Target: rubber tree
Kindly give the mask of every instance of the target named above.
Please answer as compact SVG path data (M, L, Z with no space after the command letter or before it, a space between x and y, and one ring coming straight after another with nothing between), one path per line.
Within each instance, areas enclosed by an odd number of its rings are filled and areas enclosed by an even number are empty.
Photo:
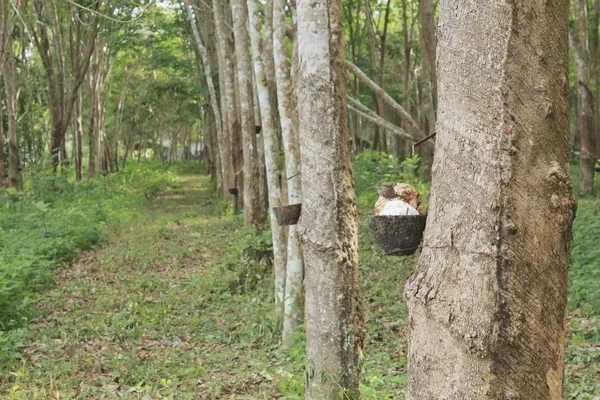
M244 212L244 220L247 228L261 225L262 221L259 188L261 184L255 127L252 80L252 68L250 62L248 33L246 25L248 19L247 6L242 0L231 0L231 6L235 40L235 51L237 63L238 80L240 99L240 106L243 152L243 168L244 190L243 194Z
M15 24L16 16L13 10L13 6L7 2L3 2L0 6L0 69L2 73L4 82L5 102L8 120L8 130L7 134L8 142L8 186L15 189L20 189L22 186L18 134L18 102L21 86L19 70L17 66L14 50L13 32ZM18 7L18 0L15 7ZM4 123L1 119L0 123Z
M590 81L590 70L591 60L588 41L588 17L586 0L574 0L575 18L575 30L571 37L573 44L573 52L575 60L577 75L578 115L577 121L580 134L580 161L579 182L578 189L581 194L589 195L595 193L594 182L594 169L597 157L597 136L594 123L594 98Z
M300 149L302 159L301 174L304 200L299 234L301 238L305 264L306 383L305 399L322 399L358 398L360 363L364 338L363 321L359 292L356 200L351 166L346 107L345 50L343 27L342 0L299 0L297 4L298 28L299 75L297 88Z
M437 85L435 27L435 22L434 17L435 7L432 0L419 0L420 37L421 41L422 93L421 110L421 126L425 135L432 133L435 123L435 109L437 94Z
M222 160L224 173L223 180L225 182L224 189L234 188L235 182L235 174L233 162L232 147L232 138L236 135L240 128L235 107L234 72L231 54L227 51L229 47L227 30L224 19L223 10L220 0L213 0L212 5L218 42L217 48L221 97L222 111L223 127L224 136L222 145L224 149L224 156Z
M286 19L285 14L286 4L285 0L273 0L273 41L275 73L279 114L285 159L288 195L288 204L302 204L302 197L301 166L297 132L298 128L294 121L296 117L294 112L290 65L286 51ZM286 279L284 322L282 339L284 346L290 345L293 329L301 322L303 262L302 254L297 236L297 225L290 225L288 229Z
M48 88L48 105L51 122L51 133L49 149L54 161L55 166L66 156L65 135L70 123L81 86L84 82L97 41L100 22L97 16L97 12L109 12L108 2L96 1L89 11L76 8L68 10L78 14L78 18L86 25L87 29L77 30L78 36L72 39L77 41L81 56L77 60L77 64L71 66L72 74L67 74L67 57L65 57L65 33L62 28L69 25L64 20L65 10L59 9L56 2L49 2L42 0L33 0L29 2L22 2L21 15L44 67Z
M286 268L285 242L286 238L285 231L279 224L272 208L280 206L281 190L279 179L278 161L279 147L274 125L274 111L270 97L270 91L263 61L263 53L261 49L261 32L259 8L256 0L247 0L249 19L250 35L252 47L252 55L256 79L257 91L260 109L264 147L270 218L273 244L275 280L275 300L276 318L279 323L283 322L284 308L284 299Z
M547 2L442 0L440 4L438 55L438 113L436 154L427 223L419 262L404 288L409 308L408 341L408 399L562 399L567 293L567 279L572 224L576 207L569 176L568 83L568 0Z
M185 6L185 8L192 31L195 44L201 59L204 75L209 91L209 96L217 133L217 145L220 159L223 160L225 156L222 143L224 142L221 115L217 96L212 77L210 63L207 50L203 43L198 31L196 24L195 16L190 5ZM225 176L225 172L223 168L223 163L220 163L221 168L218 172L218 182L222 185L222 177Z

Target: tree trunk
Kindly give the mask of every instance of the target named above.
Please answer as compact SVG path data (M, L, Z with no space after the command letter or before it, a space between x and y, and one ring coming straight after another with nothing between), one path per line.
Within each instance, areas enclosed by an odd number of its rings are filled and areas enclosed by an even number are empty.
M597 141L597 135L595 131L594 118L593 94L590 82L590 55L588 43L588 32L587 5L586 0L575 0L575 31L572 37L574 54L578 80L578 97L579 101L578 114L578 124L581 137L579 182L578 189L579 193L585 195L591 195L595 193L594 182L594 170L597 157L596 151Z
M306 264L305 288L306 344L306 399L359 398L358 388L360 369L359 360L364 339L363 322L359 295L356 199L354 193L347 126L343 28L342 21L342 2L338 0L328 1L298 0L299 83L298 92L298 104L304 197L301 226L299 230Z
M466 0L442 0L440 7L438 57L440 68L439 91L438 149L433 170L432 194L420 260L405 289L409 309L408 344L408 399L562 399L567 289L571 226L576 208L569 177L568 91L568 24L569 2L491 1L476 4Z
M4 85L6 97L6 105L8 121L8 157L8 183L9 187L17 189L22 188L21 172L19 148L18 135L18 118L17 114L18 100L20 89L19 77L17 75L17 69L16 62L12 48L12 39L5 49L6 57L3 66Z
M75 112L75 153L76 175L76 180L81 181L83 177L83 131L82 98L81 90L77 97L77 98L74 110Z
M408 9L408 5L407 0L402 0L402 21L404 41L404 60L403 83L403 108L409 112L410 112L410 79L411 51L412 51L410 39L412 35L409 35L409 28L407 15ZM397 156L400 162L404 161L406 154L406 140L398 138L397 140L396 149ZM402 126L406 128L408 124L403 119Z
M437 93L435 34L434 7L431 0L419 0L420 32L422 52L421 51L422 82L421 125L424 136L430 135L433 131L435 124L435 108Z
M230 54L228 52L229 45L227 41L228 36L225 25L223 11L219 0L212 0L216 29L218 40L218 51L220 55L219 68L219 75L223 77L224 95L224 101L225 107L223 113L227 122L227 129L224 129L224 143L222 143L224 150L224 156L222 160L225 173L224 180L226 189L235 187L235 175L238 171L234 169L235 165L233 161L234 155L232 151L233 147L233 139L239 135L240 127L235 109L234 78L234 72L233 65ZM221 67L221 60L223 65Z
M374 29L375 29L371 11L370 0L364 0L364 6L366 21L366 27L369 39L369 50L372 78L375 84L379 85L379 70L376 55L376 41ZM375 125L373 144L372 149L385 151L382 138L385 133L384 129L380 131L379 126ZM373 97L377 105L377 112L379 116L383 117L383 102L380 96L373 92Z
M261 109L262 131L264 138L264 149L268 190L270 216L273 242L275 280L275 301L276 317L279 324L283 321L284 309L284 297L286 270L285 242L286 238L285 231L278 223L272 208L280 206L281 192L279 181L278 161L279 149L274 126L274 111L271 107L270 93L262 59L264 52L260 52L260 18L258 6L256 0L248 0L248 5L250 33L259 104Z
M302 204L302 189L300 171L300 158L297 133L297 127L294 123L294 112L289 61L286 54L286 35L285 31L286 25L285 10L286 4L285 0L274 0L273 13L273 33L274 57L279 113L285 157L285 164L288 188L288 204ZM301 319L303 260L296 232L298 227L292 224L288 229L287 259L283 342L283 346L290 346L294 327L300 324Z
M191 26L197 49L200 55L203 67L205 79L209 90L209 95L211 107L216 125L217 139L217 143L219 154L221 160L225 160L225 153L222 145L225 140L221 123L221 115L215 90L208 55L206 48L203 44L198 32L193 12L189 4L186 8L189 22ZM218 171L220 177L225 177L226 175L222 161L221 164L221 170ZM216 183L220 183L218 178Z
M4 188L5 184L6 173L5 168L5 163L4 142L4 129L3 108L4 102L2 98L0 98L0 189Z
M259 227L262 223L259 188L260 184L260 165L258 158L255 125L251 74L252 70L250 63L248 34L246 26L248 17L245 3L240 0L231 0L231 7L233 20L235 40L235 49L237 64L240 100L240 107L243 153L243 168L244 190L243 198L244 208L244 221L247 228L254 226Z

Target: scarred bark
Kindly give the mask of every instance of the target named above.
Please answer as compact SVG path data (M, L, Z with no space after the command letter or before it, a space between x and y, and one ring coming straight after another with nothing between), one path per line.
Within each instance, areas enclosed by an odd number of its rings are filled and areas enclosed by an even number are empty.
M259 188L260 184L260 164L258 159L257 144L255 129L254 110L251 73L252 69L250 62L248 34L246 26L248 18L246 4L240 0L231 0L231 5L235 39L235 49L237 65L239 87L243 153L243 168L244 190L243 194L244 204L244 219L246 227L260 226L262 222Z
M263 54L260 50L260 19L258 6L256 0L247 0L248 8L250 32L258 98L261 111L262 131L264 146L264 150L268 191L270 218L273 243L275 281L275 305L277 322L282 322L284 313L284 297L286 270L285 240L287 236L284 229L278 223L272 208L280 206L281 192L279 180L278 162L279 148L274 127L274 111L271 107L270 93L263 63Z
M432 193L421 258L405 289L409 309L408 344L408 399L562 399L568 261L575 206L569 176L569 138L567 112L568 70L568 0L545 2L487 0L483 2L442 0L440 4L438 58L440 67L437 152L433 170Z
M344 60L345 48L342 21L342 2L338 0L298 0L298 47L299 51L298 106L300 145L302 160L302 180L304 199L299 234L302 240L306 271L305 279L306 351L306 399L333 399L357 397L364 332L358 285L358 261L356 201L350 159L349 138L347 128L345 69Z
M282 134L288 190L288 204L297 204L302 203L302 187L300 173L301 166L297 132L298 126L293 122L296 118L293 105L292 86L289 61L286 54L286 37L285 0L274 0L273 13L273 36L274 58L279 114ZM284 321L284 326L282 339L284 346L291 345L291 335L293 330L301 321L303 258L296 233L297 225L288 226L287 258Z

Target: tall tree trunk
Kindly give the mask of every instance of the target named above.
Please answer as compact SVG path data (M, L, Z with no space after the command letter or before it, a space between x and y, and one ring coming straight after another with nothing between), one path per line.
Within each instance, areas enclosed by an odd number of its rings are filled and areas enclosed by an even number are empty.
M220 56L219 67L219 75L223 77L224 97L224 102L225 108L222 113L227 116L223 118L227 123L227 129L224 129L223 145L224 151L224 156L222 160L225 173L224 178L226 189L235 187L235 175L238 171L234 169L235 165L233 161L234 155L232 151L234 138L239 136L240 127L235 109L234 72L231 56L228 52L229 46L227 39L228 35L226 30L223 12L220 0L212 0L216 29L218 40L218 51Z
M298 0L299 83L298 92L298 106L302 163L302 181L304 198L300 233L306 265L305 288L307 383L305 399L324 399L357 398L360 369L359 360L364 339L363 321L359 293L358 273L357 218L347 127L345 74L344 55L345 51L342 18L342 2L338 0Z
M237 64L240 100L240 108L243 150L244 208L244 221L247 228L254 226L259 227L262 223L259 188L261 184L260 177L260 164L258 158L252 87L252 68L250 63L248 34L246 26L248 18L246 4L241 0L231 0L231 7L233 20L235 40L235 49Z
M286 54L286 25L285 10L286 4L285 0L274 0L273 15L273 32L274 56L279 113L285 157L285 164L288 188L288 204L302 204L302 186L300 172L301 165L298 142L297 126L293 121L297 118L294 114L293 99L289 61ZM297 225L290 225L288 229L287 260L283 341L283 346L291 346L292 333L294 328L301 323L303 260L297 235Z
M189 4L186 8L188 17L192 30L197 49L200 55L203 67L205 79L209 90L209 96L211 105L211 109L213 113L216 126L218 151L221 160L225 160L225 153L222 145L225 140L221 123L221 115L212 77L210 62L206 48L203 43L198 32L193 12ZM221 169L219 172L219 177L225 177L226 175L222 161L221 164Z
M86 83L87 94L89 106L88 134L89 146L88 171L88 178L95 178L98 167L98 151L99 153L98 144L97 131L96 127L97 123L96 119L97 113L97 97L95 94L95 81L91 76Z
M578 114L578 124L581 137L579 181L578 189L581 194L586 195L595 194L594 181L594 169L597 156L596 152L597 142L597 136L594 123L594 103L592 88L590 84L590 55L588 41L588 31L587 4L586 0L575 0L575 31L572 37L575 60L577 70L578 84L578 97L579 101Z
M8 157L8 186L19 190L22 186L18 135L18 119L17 112L20 87L19 77L17 75L17 69L16 62L12 48L12 39L8 46L4 49L6 56L3 66L4 85L6 97L6 105L8 121Z
M4 142L4 124L3 111L4 101L0 96L0 189L4 188L5 184L6 173L5 168L5 163ZM1 78L0 81L1 84Z
M408 10L408 5L407 0L402 0L402 22L404 41L404 60L403 83L403 108L409 112L410 112L410 75L411 55L412 49L410 40L408 20L407 16ZM406 140L397 137L396 151L399 161L404 161L406 154ZM408 125L403 119L402 125L405 129Z
M82 101L82 95L80 90L77 98L74 110L75 114L75 154L76 176L76 180L81 181L83 177L83 124Z
M435 39L434 5L431 0L419 0L420 32L422 52L421 53L422 79L421 125L424 135L426 136L432 133L435 125L435 106L437 94L436 58Z
M264 72L266 76L269 93L269 97L271 104L271 110L273 110L273 115L276 132L278 124L276 109L277 111L277 89L275 79L274 52L273 47L273 0L265 0L264 13L264 35L262 56L264 67Z
M366 27L369 39L369 50L372 78L374 82L378 85L380 84L379 75L379 71L376 54L376 39L374 29L375 29L371 7L370 0L364 0L364 5L366 21ZM384 140L381 139L385 134L385 130L381 130L377 125L373 128L375 129L372 149L375 150L387 151L384 147ZM376 103L379 116L383 117L383 100L373 92L373 97Z
M408 344L408 399L562 399L568 270L572 223L576 208L569 176L569 144L567 104L568 74L568 25L569 1L533 2L525 0L472 2L468 0L441 0L440 7L438 58L440 64L438 140L427 225L419 262L405 289L409 309Z
M600 0L594 0L594 14L592 30L594 34L593 39L594 47L592 52L593 56L594 75L595 85L595 100L594 104L595 108L594 110L596 126L595 124L596 138L596 158L600 158L600 103L600 28Z
M260 18L258 6L256 0L247 0L248 6L250 33L259 104L261 109L262 131L264 138L264 150L268 188L269 206L273 244L275 279L275 303L276 317L279 324L283 321L284 309L284 297L286 270L285 242L286 238L285 231L279 224L272 208L280 206L281 190L279 179L278 162L279 148L274 127L274 110L271 106L270 93L263 63L263 57L265 53L260 51Z

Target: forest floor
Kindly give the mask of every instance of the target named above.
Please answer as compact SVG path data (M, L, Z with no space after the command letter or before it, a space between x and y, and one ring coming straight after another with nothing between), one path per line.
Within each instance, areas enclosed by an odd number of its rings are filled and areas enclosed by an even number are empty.
M0 393L1 398L20 399L212 399L223 398L250 399L301 398L303 382L303 346L301 333L297 334L298 344L292 350L279 347L279 332L273 317L271 275L255 276L256 286L245 290L232 284L230 275L235 272L240 243L249 241L239 216L223 215L223 203L216 197L207 176L186 173L179 176L177 185L154 197L147 211L129 225L112 229L108 243L101 249L85 253L74 262L64 265L55 272L55 282L37 305L40 316L34 321L29 342L24 344L24 358L11 373L10 381ZM401 399L406 378L405 344L401 337L406 318L406 307L402 300L403 283L417 258L394 259L378 257L363 216L361 220L361 258L360 269L367 335L364 381L361 390L365 398ZM600 399L600 320L577 311L570 316L567 350L567 399Z

